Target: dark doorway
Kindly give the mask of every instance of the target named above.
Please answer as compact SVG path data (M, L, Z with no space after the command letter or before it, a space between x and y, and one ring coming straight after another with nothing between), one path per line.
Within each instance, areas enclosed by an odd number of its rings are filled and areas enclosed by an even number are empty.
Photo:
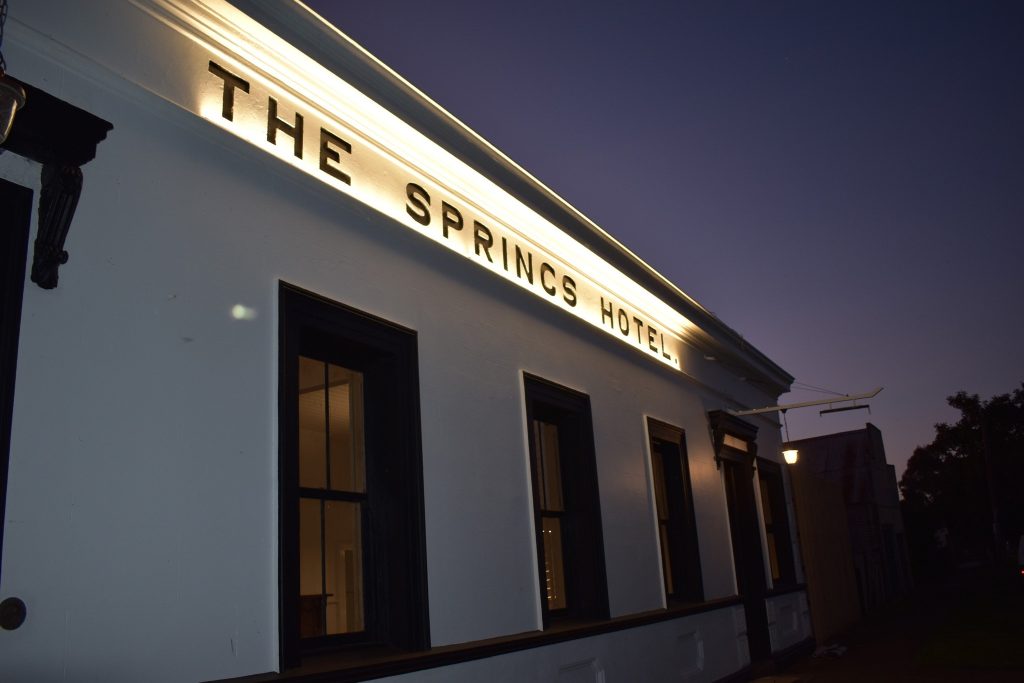
M766 586L763 557L753 487L753 469L750 465L729 460L722 460L727 499L738 592L743 599L746 618L748 643L752 662L768 658L771 653L766 604Z
M757 452L756 427L736 417L720 411L714 411L708 415L713 437L716 461L722 471L726 494L738 592L744 603L749 651L752 663L769 658L771 650L766 603L767 583L755 489L754 477Z
M0 204L6 216L0 224L0 553L2 553L10 444L20 322L33 194L30 189L5 180L0 179Z

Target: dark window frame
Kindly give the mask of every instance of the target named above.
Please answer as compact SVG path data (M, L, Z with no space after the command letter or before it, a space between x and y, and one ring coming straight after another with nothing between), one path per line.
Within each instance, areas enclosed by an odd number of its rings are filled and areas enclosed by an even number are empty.
M565 511L561 513L567 607L559 610L549 610L546 597L544 548L542 534L542 511L541 492L533 485L533 505L539 577L539 597L541 604L543 625L546 630L554 621L593 621L609 619L609 608L599 491L590 402L589 396L534 375L523 373L524 384L531 482L537 482L535 474L540 466L533 428L534 419L558 425L559 431L559 451Z
M0 236L0 272L3 276L0 282L0 557L2 557L9 464L18 351L29 238L31 227L33 193L31 189L5 179L0 179L0 203L4 208L6 225Z
M665 522L671 578L663 577L667 604L686 604L704 602L704 596L698 536L684 430L648 416L647 427L653 480L656 457L662 461L668 518ZM659 543L663 557L666 551L662 542L657 483L654 479L655 510L659 528ZM665 563L663 558L662 566L664 574Z
M772 581L773 588L796 585L795 563L786 500L782 466L778 463L760 457L756 459L761 499L761 517L764 528L766 545L770 545L769 537L774 535L776 556L779 572L779 578L774 577L770 564L770 548L768 548L769 556L765 558L769 563L769 575ZM764 511L765 504L763 487L769 487L769 503L771 514L771 522Z
M299 666L304 656L335 650L370 648L398 652L429 648L422 462L419 402L417 337L416 332L281 281L279 287L279 567L280 648L282 669ZM336 363L364 373L367 499L363 524L364 601L364 632L300 639L299 610L299 507L298 410L298 358L300 354ZM373 458L377 452L387 452L388 458Z

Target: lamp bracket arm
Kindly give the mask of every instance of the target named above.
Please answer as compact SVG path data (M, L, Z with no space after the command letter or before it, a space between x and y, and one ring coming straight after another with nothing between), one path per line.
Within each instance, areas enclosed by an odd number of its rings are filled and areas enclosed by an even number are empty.
M873 398L884 389L882 387L878 387L873 390L859 394L849 394L839 397L834 397L810 401L751 409L737 410L728 409L724 411L729 414L736 417L775 412L784 412L791 409L841 403Z

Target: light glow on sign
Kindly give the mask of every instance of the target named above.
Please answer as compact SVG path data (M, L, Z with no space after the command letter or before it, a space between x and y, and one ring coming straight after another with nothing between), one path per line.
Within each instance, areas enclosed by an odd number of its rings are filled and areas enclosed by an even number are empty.
M160 93L221 128L399 222L666 365L679 369L684 340L695 328L692 322L545 218L344 81L223 0L135 0L138 4L190 41L177 63L191 77L191 93Z

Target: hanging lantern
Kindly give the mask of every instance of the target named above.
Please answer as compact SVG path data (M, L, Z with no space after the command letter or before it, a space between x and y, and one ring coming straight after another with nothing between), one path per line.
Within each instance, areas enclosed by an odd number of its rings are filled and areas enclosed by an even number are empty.
M25 105L26 95L24 88L16 81L6 75L6 63L3 57L2 50L3 33L7 15L7 0L0 0L0 145L5 142L10 132L16 112Z

